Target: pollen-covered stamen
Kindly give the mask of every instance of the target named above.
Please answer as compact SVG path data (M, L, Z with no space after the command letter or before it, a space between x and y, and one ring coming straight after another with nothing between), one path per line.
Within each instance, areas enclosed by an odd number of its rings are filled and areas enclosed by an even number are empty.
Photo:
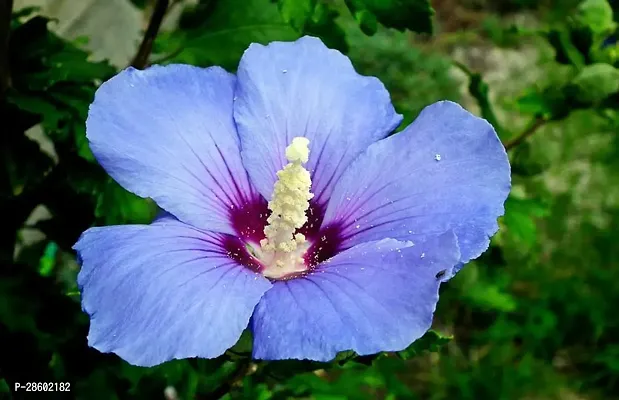
M286 149L286 157L289 162L283 169L277 172L278 179L274 187L272 198L268 205L271 212L264 230L266 238L261 241L261 257L267 266L264 275L271 277L280 277L290 273L301 271L305 269L303 255L307 247L304 235L295 232L307 222L306 212L309 207L309 200L314 196L310 191L311 183L310 172L302 166L309 160L309 139L302 137L295 137Z

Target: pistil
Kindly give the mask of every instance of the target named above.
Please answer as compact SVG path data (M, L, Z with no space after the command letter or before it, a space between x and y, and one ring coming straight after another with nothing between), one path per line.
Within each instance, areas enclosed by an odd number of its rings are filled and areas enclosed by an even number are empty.
M284 168L277 172L278 179L275 184L272 197L268 204L271 214L264 229L265 239L261 240L261 261L267 266L264 272L264 276L276 278L287 274L305 270L303 255L308 247L304 235L295 232L307 222L306 212L309 207L309 201L314 195L310 192L311 180L309 171L303 165L309 160L309 139L302 137L295 137L286 149L286 157L289 162Z

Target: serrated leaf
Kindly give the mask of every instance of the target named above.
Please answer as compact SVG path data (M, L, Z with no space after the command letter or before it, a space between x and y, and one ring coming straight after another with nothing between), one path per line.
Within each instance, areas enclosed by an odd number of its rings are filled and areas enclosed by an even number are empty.
M401 31L408 30L419 33L432 33L433 29L432 22L434 11L430 4L429 0L346 0L346 4L358 22L368 23L368 17L361 14L364 11L373 14L378 22L389 28L394 28ZM372 32L371 24L365 26L364 32ZM357 16L361 16L360 20Z
M436 352L440 350L440 348L450 342L454 338L451 336L445 336L433 330L430 330L404 350L400 351L396 353L400 358L406 360L412 358L425 351L432 352Z

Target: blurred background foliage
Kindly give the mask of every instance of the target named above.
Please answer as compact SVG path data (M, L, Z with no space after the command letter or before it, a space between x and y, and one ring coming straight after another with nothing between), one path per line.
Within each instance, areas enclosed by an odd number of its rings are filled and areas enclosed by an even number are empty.
M13 382L71 382L71 393L51 393L47 398L114 399L272 399L295 398L336 399L551 399L586 400L619 398L619 133L619 58L618 31L619 2L615 0L318 0L82 0L0 0L0 210L0 399L25 398L27 393L13 393ZM130 366L114 355L102 354L86 347L87 317L81 312L75 280L78 267L70 248L82 231L93 225L149 222L156 210L152 202L135 197L110 180L93 159L85 139L85 118L96 87L129 63L141 68L151 63L189 63L202 66L221 65L232 71L249 43L293 39L311 34L347 54L361 73L379 77L389 89L396 107L410 122L424 106L441 99L455 100L493 123L509 151L513 169L513 189L498 233L489 251L443 286L433 331L401 353L364 357L344 352L331 364L293 362L254 362L247 358L251 341L245 334L233 349L217 360L181 360L148 369Z

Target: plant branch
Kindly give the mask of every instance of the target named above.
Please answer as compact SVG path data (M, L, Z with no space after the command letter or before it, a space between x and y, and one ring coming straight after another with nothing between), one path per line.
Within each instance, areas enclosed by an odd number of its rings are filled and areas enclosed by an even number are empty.
M518 146L528 138L534 134L537 130L548 122L548 120L541 117L537 117L532 120L524 131L504 143L504 148L508 151Z
M146 31L137 53L131 64L134 68L143 69L148 65L148 60L152 50L153 44L157 35L169 5L169 0L157 0Z
M8 56L11 19L13 4L13 0L0 0L0 98L3 98L6 91L11 86L11 80Z
M486 119L495 129L500 136L505 136L509 134L508 130L500 123L489 100L489 88L487 83L483 79L481 74L473 71L463 64L455 60L452 63L468 76L469 80L468 90L470 95L475 99L480 109L482 118Z

